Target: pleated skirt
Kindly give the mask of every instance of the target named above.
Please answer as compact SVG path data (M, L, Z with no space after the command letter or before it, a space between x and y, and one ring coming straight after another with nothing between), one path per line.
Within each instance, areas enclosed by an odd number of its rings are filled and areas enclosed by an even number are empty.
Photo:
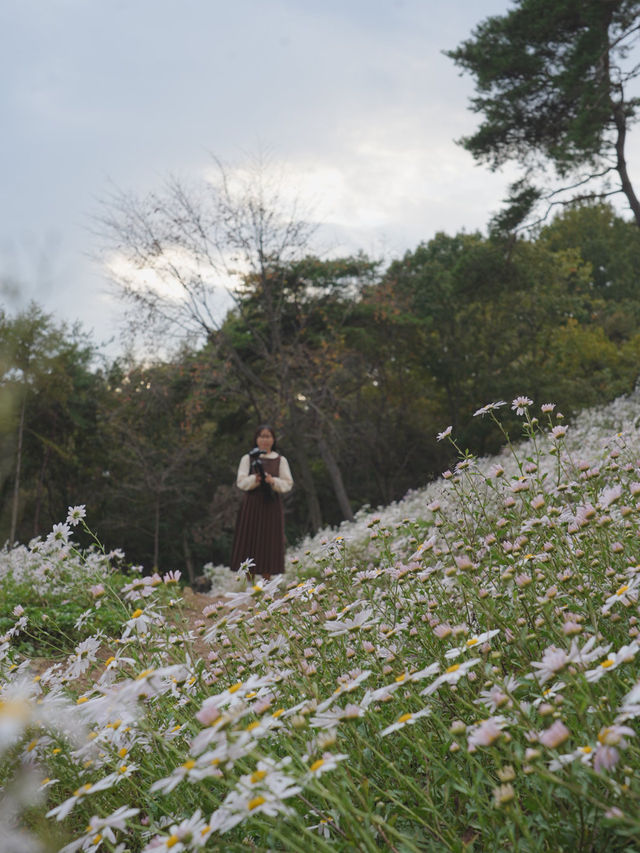
M245 560L251 558L255 562L250 573L263 575L284 573L285 546L283 506L281 496L273 492L271 497L264 494L260 487L244 494L237 518L232 550L231 565L232 570L237 571Z

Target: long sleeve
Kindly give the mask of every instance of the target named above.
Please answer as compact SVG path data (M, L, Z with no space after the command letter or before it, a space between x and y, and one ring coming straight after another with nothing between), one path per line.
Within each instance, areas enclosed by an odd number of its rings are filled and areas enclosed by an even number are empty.
M259 485L256 481L255 475L250 472L250 459L248 454L245 454L241 460L238 469L236 483L237 487L244 491L248 491L254 489Z
M288 492L292 489L293 481L288 462L284 456L280 456L279 472L279 476L273 478L272 489L277 492L283 494Z

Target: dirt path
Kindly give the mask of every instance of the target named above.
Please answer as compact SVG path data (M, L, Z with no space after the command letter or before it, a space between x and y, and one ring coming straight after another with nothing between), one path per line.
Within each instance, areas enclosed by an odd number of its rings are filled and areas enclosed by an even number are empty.
M184 604L184 614L194 621L202 617L202 610L209 605L221 600L224 596L195 592L188 586L182 590L182 596Z
M222 599L224 596L195 592L188 586L182 590L181 595L183 603L180 616L175 611L175 618L171 618L171 609L166 610L167 621L180 631L186 633L191 630L195 630L199 621L207 619L203 615L204 608ZM105 663L114 652L109 646L103 645L98 651L96 661L84 676L75 682L76 686L90 686L103 670ZM67 660L68 654L56 659L41 657L31 657L29 667L35 678L41 676L52 664L63 663ZM206 658L211 647L196 636L194 643L194 649L198 655Z

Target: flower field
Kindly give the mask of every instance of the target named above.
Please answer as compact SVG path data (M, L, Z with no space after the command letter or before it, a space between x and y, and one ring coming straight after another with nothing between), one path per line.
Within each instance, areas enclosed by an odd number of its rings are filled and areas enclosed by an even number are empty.
M47 538L0 553L1 630L0 645L0 837L3 851L307 851L634 851L640 849L640 631L638 607L640 577L640 395L588 412L568 428L553 404L535 404L527 398L487 404L476 412L500 428L501 408L510 407L520 415L523 433L495 459L477 460L459 451L458 462L441 480L387 508L358 515L355 522L305 541L289 552L287 575L264 582L230 578L197 620L184 618L178 572L146 577L119 569L122 555L78 550L73 531L90 523L79 506ZM455 445L455 435L447 428L438 437Z

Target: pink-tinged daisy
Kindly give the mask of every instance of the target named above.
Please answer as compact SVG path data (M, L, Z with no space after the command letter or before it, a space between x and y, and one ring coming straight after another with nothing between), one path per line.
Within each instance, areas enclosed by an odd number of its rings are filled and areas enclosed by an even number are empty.
M556 720L552 725L541 734L540 734L538 739L541 744L548 748L556 748L567 740L570 736L570 731L561 720Z
M506 401L499 401L497 402L489 403L475 411L473 414L473 417L483 416L488 413L506 405Z
M522 416L525 412L529 406L533 405L533 401L529 398L525 396L519 396L513 400L511 405L511 409L515 411L518 416Z
M468 638L462 646L448 650L445 654L446 659L452 659L458 656L467 650L482 645L500 633L500 629L493 629Z
M85 518L86 514L86 509L84 505L79 505L77 506L69 507L67 516L66 523L71 526L76 526L79 522Z
M580 761L583 765L590 765L593 760L595 752L590 745L585 745L577 748L572 752L558 756L549 763L549 770L555 772L559 770L563 767L576 761Z
M495 716L483 721L468 730L468 752L475 752L478 746L490 746L499 739L506 724L506 718L502 716Z
M324 752L322 757L310 764L307 779L317 778L325 773L337 768L340 762L349 758L348 754L337 754Z
M369 607L366 607L352 618L342 618L325 621L323 628L332 636L337 636L351 632L365 629L374 625L380 621L380 617L374 616L373 610Z
M602 613L607 613L615 604L619 603L626 608L638 602L639 595L640 577L636 576L622 584L613 594L606 599L601 610Z
M198 847L204 847L213 827L202 818L199 808L193 815L177 824L171 825L168 836L155 836L143 850L143 853L178 853L185 851L190 851Z
M57 821L62 821L73 809L78 802L88 796L110 788L115 784L116 774L110 774L95 783L86 783L81 786L74 792L72 796L59 805L47 812L46 817L56 817Z
M62 848L58 853L74 853L79 850L94 850L98 848L103 840L107 840L114 846L117 840L113 830L124 831L127 827L127 821L139 813L140 809L122 806L105 818L94 816L90 818L86 833L81 837Z
M586 680L593 683L599 681L607 672L616 668L622 663L630 662L635 656L640 648L640 644L635 639L632 643L622 646L618 651L612 654L610 652L605 659L601 661L599 665L593 669L586 671L585 676Z
M563 425L555 425L551 430L550 434L553 441L556 442L565 437L568 429L568 427Z
M380 736L384 737L391 733L401 729L408 725L413 725L419 719L431 714L431 708L426 707L421 710L416 712L403 714L392 724L388 726L380 732Z
M456 684L460 679L468 674L471 669L481 662L481 658L475 658L461 663L455 663L450 666L433 682L424 689L420 695L429 695L433 693L443 684Z
M606 509L615 502L622 496L622 486L618 484L614 486L604 488L599 496L597 507L601 509Z

